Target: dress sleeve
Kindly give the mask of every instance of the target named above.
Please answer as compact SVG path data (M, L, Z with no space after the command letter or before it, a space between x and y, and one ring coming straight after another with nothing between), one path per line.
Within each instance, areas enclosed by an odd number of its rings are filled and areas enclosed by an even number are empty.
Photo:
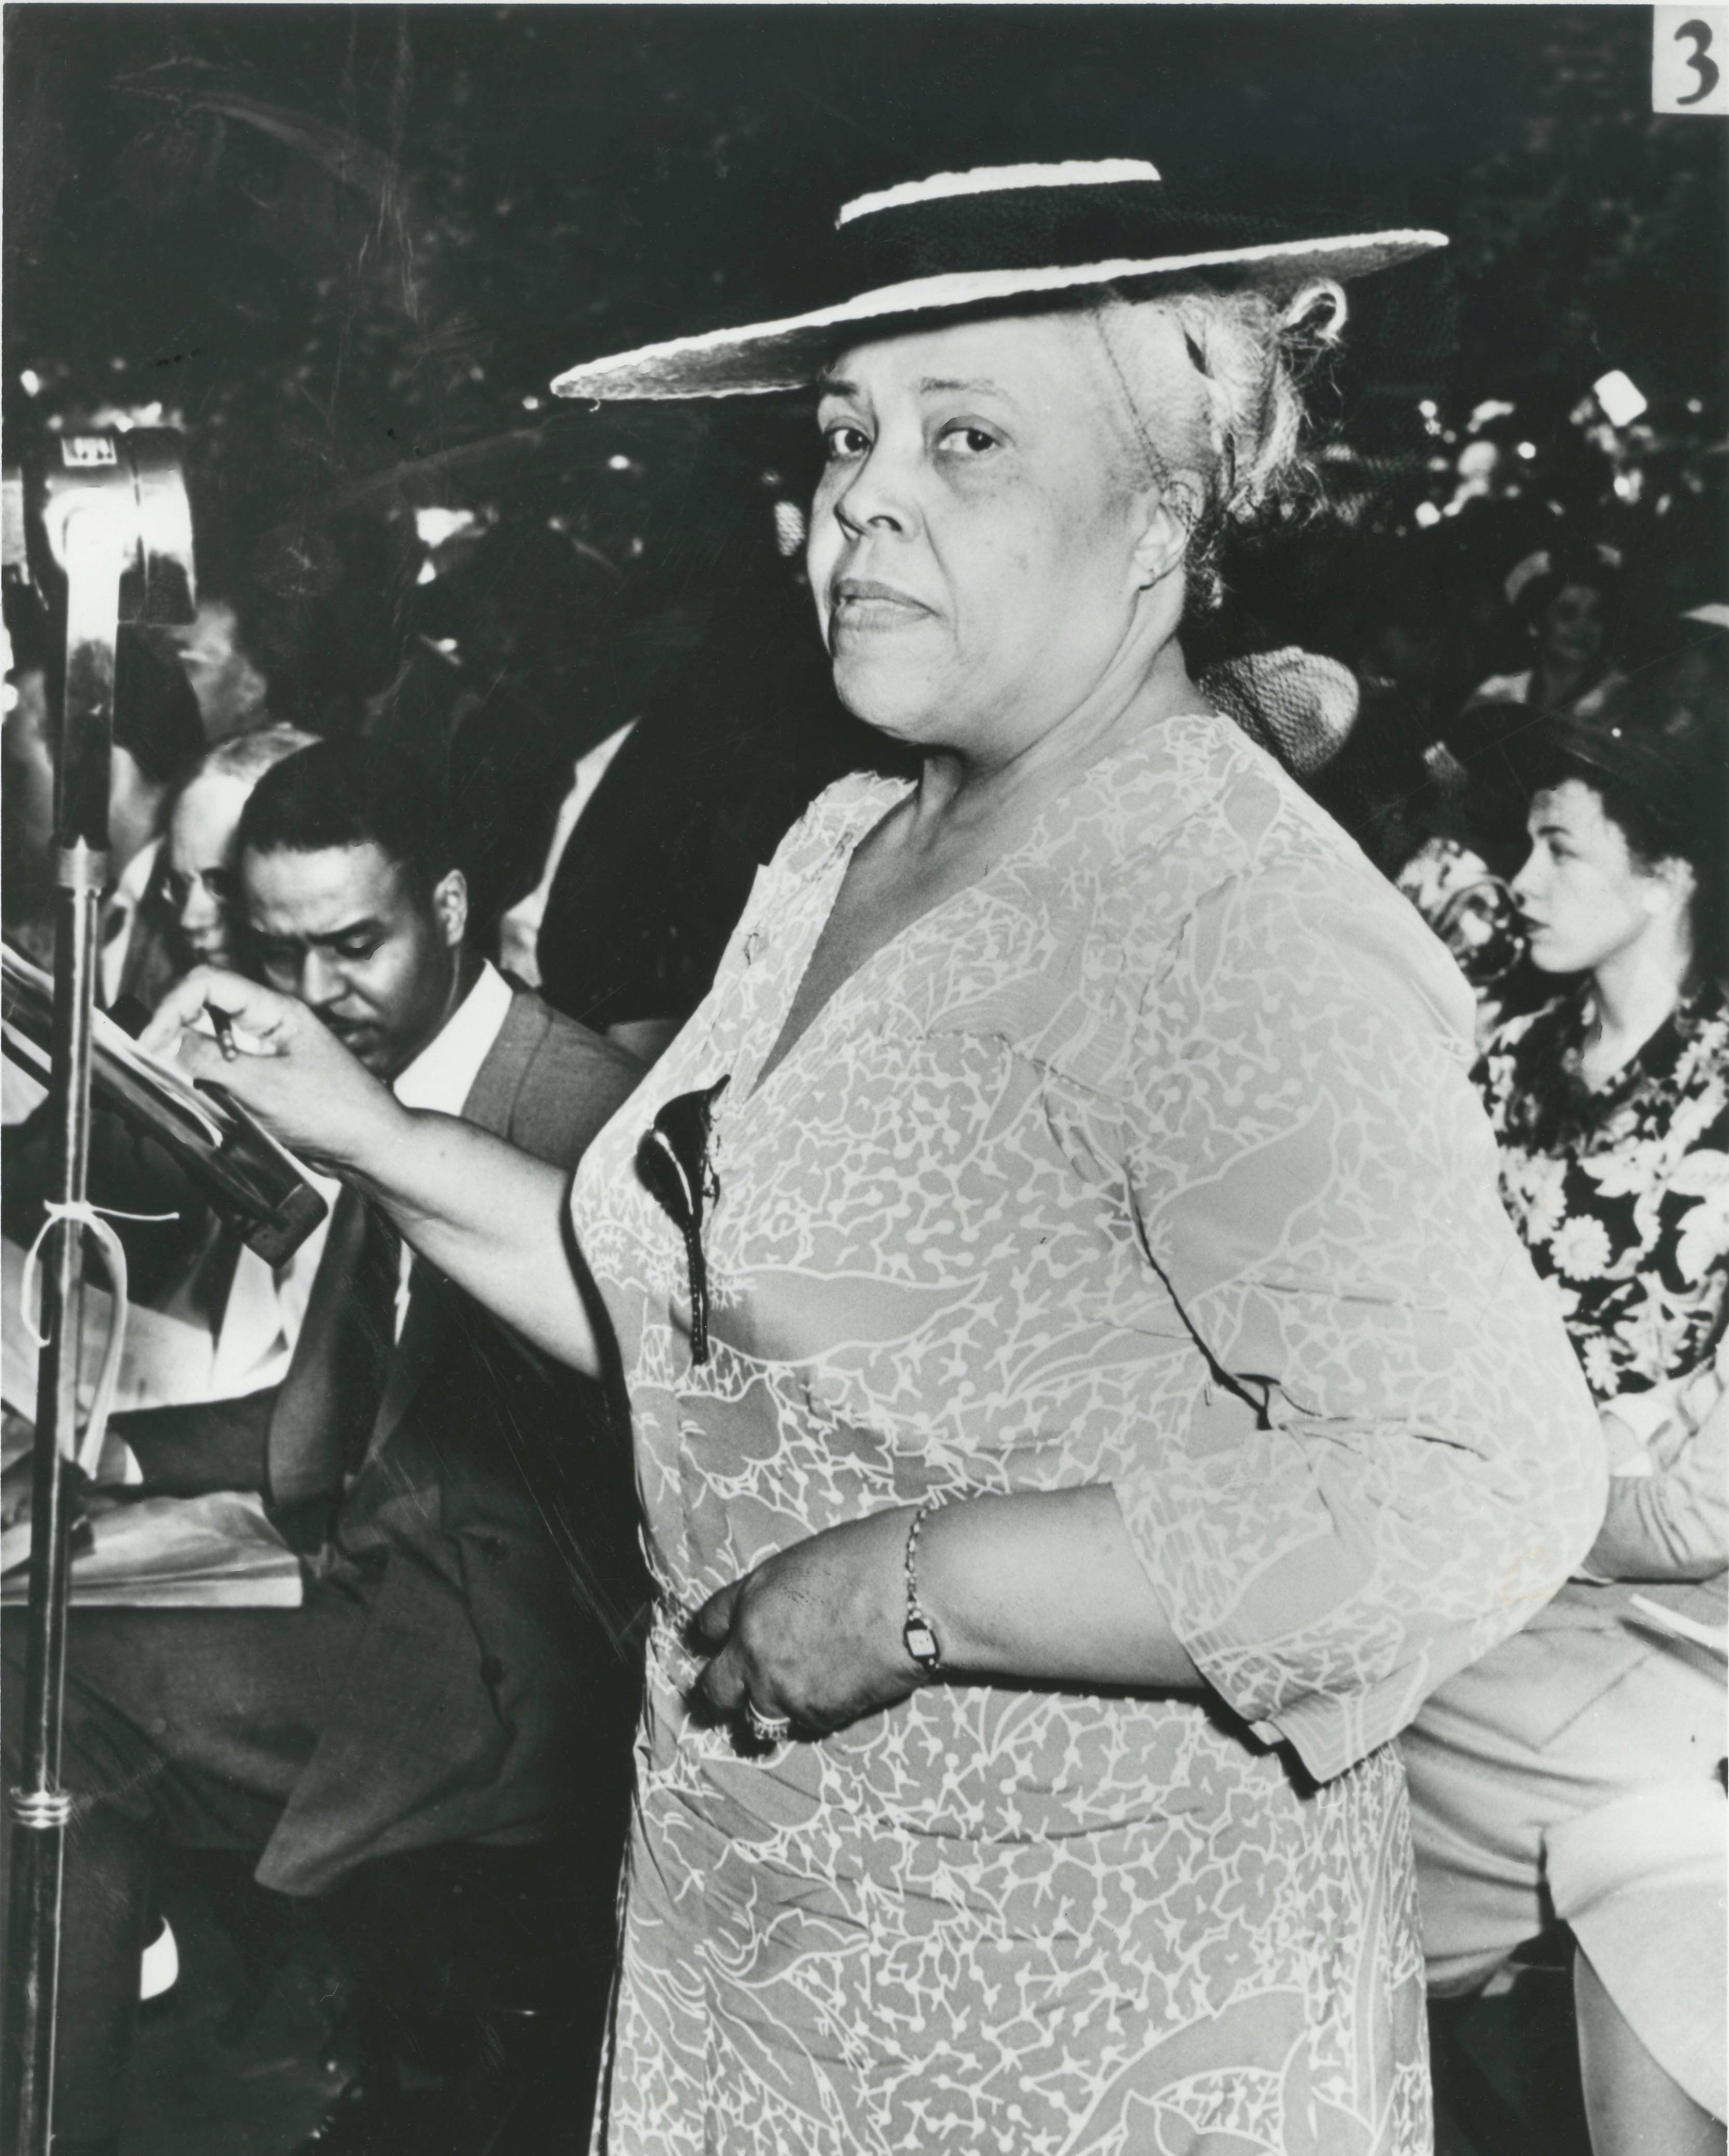
M1620 1580L1703 1580L1729 1568L1729 1450L1721 1430L1713 1434L1701 1432L1674 1468L1656 1476L1619 1476L1611 1481L1607 1516L1587 1563L1593 1576Z
M1439 1683L1525 1622L1573 1570L1602 1519L1606 1471L1600 1426L1570 1345L1497 1199L1494 1139L1464 1070L1470 1017L1445 957L1392 894L1320 857L1230 875L1198 899L1152 978L1142 1010L1126 1148L1137 1235L1211 1370L1182 1428L1151 1430L1144 1455L1116 1485L1130 1532L1171 1621L1210 1683L1268 1741L1289 1741L1317 1779L1332 1777L1398 1732Z
M1621 1580L1704 1580L1729 1569L1729 1339L1720 1342L1716 1357L1682 1386L1661 1389L1676 1404L1651 1440L1654 1471L1612 1476L1606 1517L1588 1559L1587 1572L1595 1578Z

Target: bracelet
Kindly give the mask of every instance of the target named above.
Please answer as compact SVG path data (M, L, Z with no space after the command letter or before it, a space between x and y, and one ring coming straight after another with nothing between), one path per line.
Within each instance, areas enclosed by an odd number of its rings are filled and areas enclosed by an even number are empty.
M920 1531L927 1514L941 1507L946 1500L934 1496L926 1497L916 1512L908 1532L904 1560L906 1584L906 1617L903 1630L903 1642L911 1659L928 1675L935 1675L941 1666L941 1652L936 1634L920 1601L916 1570L916 1553Z

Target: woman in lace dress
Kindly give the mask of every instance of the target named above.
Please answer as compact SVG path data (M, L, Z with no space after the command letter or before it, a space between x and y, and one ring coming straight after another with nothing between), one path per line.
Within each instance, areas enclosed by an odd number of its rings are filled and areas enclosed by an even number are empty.
M434 1132L350 1078L295 1013L221 977L199 983L269 1051L223 1075L380 1196L418 1249L556 1351L594 1366L605 1341L629 1405L658 1607L652 1630L602 2144L615 2156L1239 2151L1412 2156L1429 2146L1422 1984L1397 1732L1429 1689L1531 1614L1579 1557L1601 1514L1600 1442L1578 1370L1494 1195L1492 1139L1468 1086L1470 998L1438 944L1295 784L1193 690L1177 636L1186 604L1206 603L1212 540L1277 495L1295 451L1295 363L1342 318L1338 281L1431 244L1410 233L1308 239L1173 206L1150 167L1116 164L945 176L844 211L859 296L842 307L597 362L560 383L572 395L689 395L818 382L826 460L812 516L810 579L844 701L922 760L916 782L850 778L821 797L762 875L705 1002L578 1173L572 1211L591 1299L573 1289L544 1178L466 1128Z

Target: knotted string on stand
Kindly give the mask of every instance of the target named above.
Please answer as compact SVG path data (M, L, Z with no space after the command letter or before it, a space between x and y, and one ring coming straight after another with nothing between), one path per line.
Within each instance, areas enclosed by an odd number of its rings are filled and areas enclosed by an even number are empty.
M94 1479L100 1458L118 1383L129 1306L127 1261L123 1245L110 1223L112 1219L155 1224L178 1219L178 1212L146 1214L96 1206L87 1200L48 1201L44 1221L26 1254L19 1287L20 1312L26 1328L39 1348L49 1344L36 1313L37 1281L44 1245L55 1226L62 1223L90 1233L98 1246L112 1287L112 1313L109 1335L81 1444L74 1439L63 1448L86 1476Z

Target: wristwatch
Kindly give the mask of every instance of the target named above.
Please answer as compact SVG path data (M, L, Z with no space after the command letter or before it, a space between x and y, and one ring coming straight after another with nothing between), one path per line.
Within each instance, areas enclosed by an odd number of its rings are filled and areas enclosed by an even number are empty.
M905 1554L906 1588L906 1615L903 1630L903 1642L911 1658L928 1675L935 1675L941 1666L941 1650L936 1630L920 1601L916 1570L916 1554L920 1530L927 1514L940 1507L944 1500L935 1496L926 1498L916 1512L910 1526Z

